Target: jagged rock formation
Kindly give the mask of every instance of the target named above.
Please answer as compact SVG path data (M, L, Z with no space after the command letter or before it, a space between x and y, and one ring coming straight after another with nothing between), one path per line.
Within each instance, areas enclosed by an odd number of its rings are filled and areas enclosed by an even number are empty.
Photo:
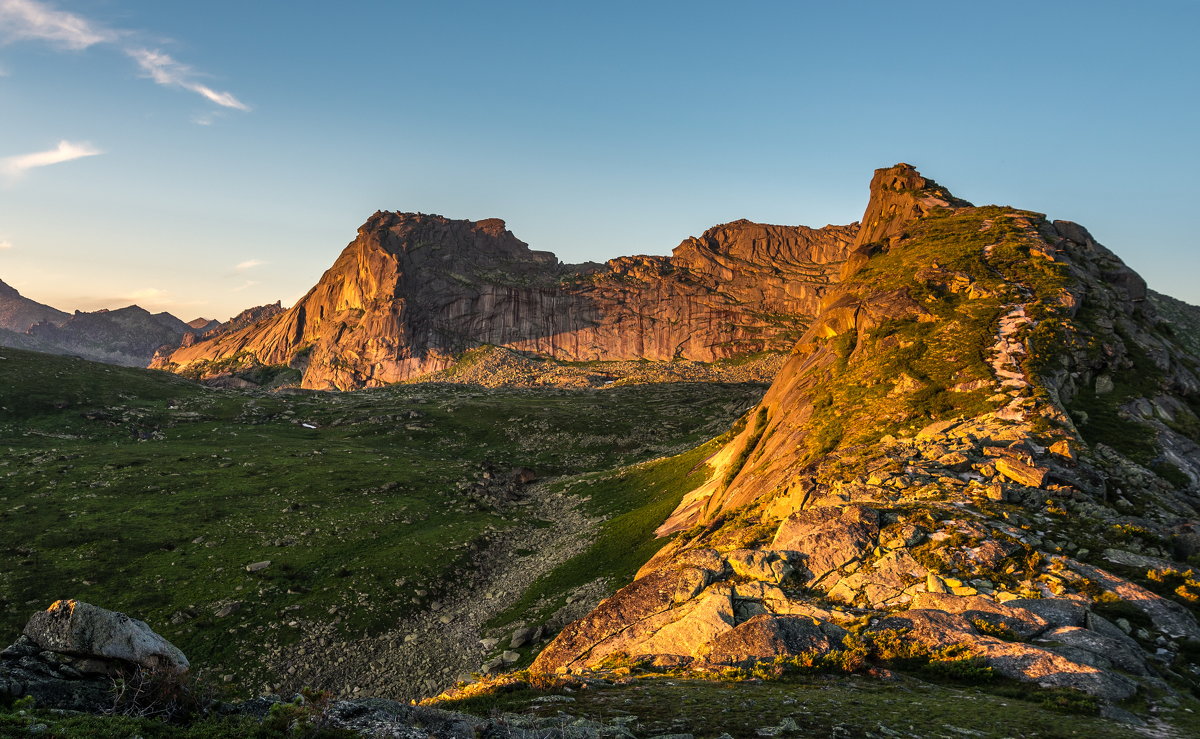
M22 296L18 291L0 280L0 328L20 334L25 332L38 323L44 322L61 323L69 318L69 314Z
M626 256L601 265L563 265L549 252L532 251L509 231L502 220L456 221L433 215L379 212L372 216L314 288L288 311L249 327L187 346L157 360L153 366L205 377L256 365L289 365L302 370L304 387L347 389L384 385L446 368L465 350L488 344L561 360L688 359L705 362L762 351L787 351L802 332L858 233L855 225L815 229L736 222L718 226L677 246L671 257Z
M969 658L1004 676L1121 701L1143 686L1166 691L1166 680L1200 683L1199 579L1187 564L1200 550L1200 359L1177 340L1151 304L1143 281L1079 225L1012 208L971 207L904 164L876 172L861 235L836 288L824 296L819 314L759 406L748 413L710 463L710 482L690 494L658 531L675 536L628 586L561 633L532 665L539 672L588 670L630 658L686 669L724 669L782 657L813 665L823 655L853 653L879 659L920 653L931 659Z

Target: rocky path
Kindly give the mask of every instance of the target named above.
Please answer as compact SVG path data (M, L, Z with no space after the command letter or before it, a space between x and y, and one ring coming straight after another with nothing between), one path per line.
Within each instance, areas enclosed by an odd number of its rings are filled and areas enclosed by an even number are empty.
M527 496L507 513L521 520L475 556L475 568L455 587L420 612L400 618L393 629L377 636L346 641L333 622L315 625L299 643L276 649L266 658L268 672L282 677L280 682L264 687L285 696L305 687L328 689L340 697L379 697L405 701L433 695L480 671L484 663L501 655L509 646L511 633L524 624L510 624L485 641L484 624L522 596L536 579L587 547L601 519L588 517L581 509L579 499L553 490L548 483L526 487ZM557 617L559 621L574 619L589 612L606 593L602 581L587 585ZM550 521L550 527L538 528L533 521Z

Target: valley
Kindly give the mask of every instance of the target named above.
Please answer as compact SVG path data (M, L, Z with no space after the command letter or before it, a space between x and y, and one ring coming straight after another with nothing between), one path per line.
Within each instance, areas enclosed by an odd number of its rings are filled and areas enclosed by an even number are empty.
M4 349L0 363L0 530L9 567L0 576L4 632L18 633L31 612L60 597L94 601L148 620L237 696L305 685L350 692L371 675L366 664L356 666L354 678L323 679L316 647L395 635L397 626L452 612L441 605L465 587L464 609L482 599L497 566L522 574L492 600L508 609L496 624L550 617L581 587L590 604L630 576L657 547L651 532L692 481L671 476L646 485L659 468L679 471L669 457L682 453L689 469L698 461L690 449L719 434L763 393L761 384L658 384L594 390L490 390L444 385L402 386L354 394L240 392L208 388L162 373ZM472 634L454 670L444 673L443 663L406 665L405 680L379 694L406 699L439 692L504 650L476 650L481 634ZM435 648L440 622L411 627L426 648ZM505 476L518 466L535 471L538 481L505 487ZM555 576L527 604L517 603L539 573ZM297 672L296 646L304 643L314 658ZM570 557L585 553L589 566L570 568ZM615 546L605 521L621 529ZM572 546L548 556L565 536ZM267 561L265 568L248 573L247 566Z

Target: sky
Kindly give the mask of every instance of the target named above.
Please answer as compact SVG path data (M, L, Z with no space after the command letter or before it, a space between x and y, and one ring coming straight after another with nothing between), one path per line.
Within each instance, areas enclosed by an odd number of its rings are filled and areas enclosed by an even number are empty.
M1013 205L1081 223L1161 291L1200 305L1200 251L1194 231L1200 132L1200 0L975 3L813 2L411 2L79 0L0 0L0 278L29 297L68 311L140 305L182 317L226 318L246 307L282 300L286 307L308 290L374 210L416 211L466 219L503 218L517 237L570 263L640 253L665 254L687 237L734 219L817 226L860 218L872 170L904 160L971 202Z

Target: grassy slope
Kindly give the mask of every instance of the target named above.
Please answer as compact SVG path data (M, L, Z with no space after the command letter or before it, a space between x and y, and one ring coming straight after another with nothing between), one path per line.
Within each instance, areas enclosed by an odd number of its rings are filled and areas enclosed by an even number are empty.
M480 391L452 386L406 386L350 394L252 395L207 389L165 373L112 367L5 348L0 354L0 555L14 565L0 570L0 642L16 634L32 612L59 598L78 598L140 617L182 648L197 665L239 672L266 644L288 644L307 621L337 618L348 634L385 629L403 612L435 598L440 583L464 566L482 536L510 525L520 511L502 515L478 507L458 492L458 483L477 478L481 462L530 466L544 476L597 472L696 445L719 432L763 391L760 386L663 384L596 391ZM618 480L587 489L596 507L618 515L641 505L641 498ZM265 559L272 565L250 574L244 566ZM223 618L214 614L234 601L241 609ZM603 545L605 553L627 554L619 543Z

